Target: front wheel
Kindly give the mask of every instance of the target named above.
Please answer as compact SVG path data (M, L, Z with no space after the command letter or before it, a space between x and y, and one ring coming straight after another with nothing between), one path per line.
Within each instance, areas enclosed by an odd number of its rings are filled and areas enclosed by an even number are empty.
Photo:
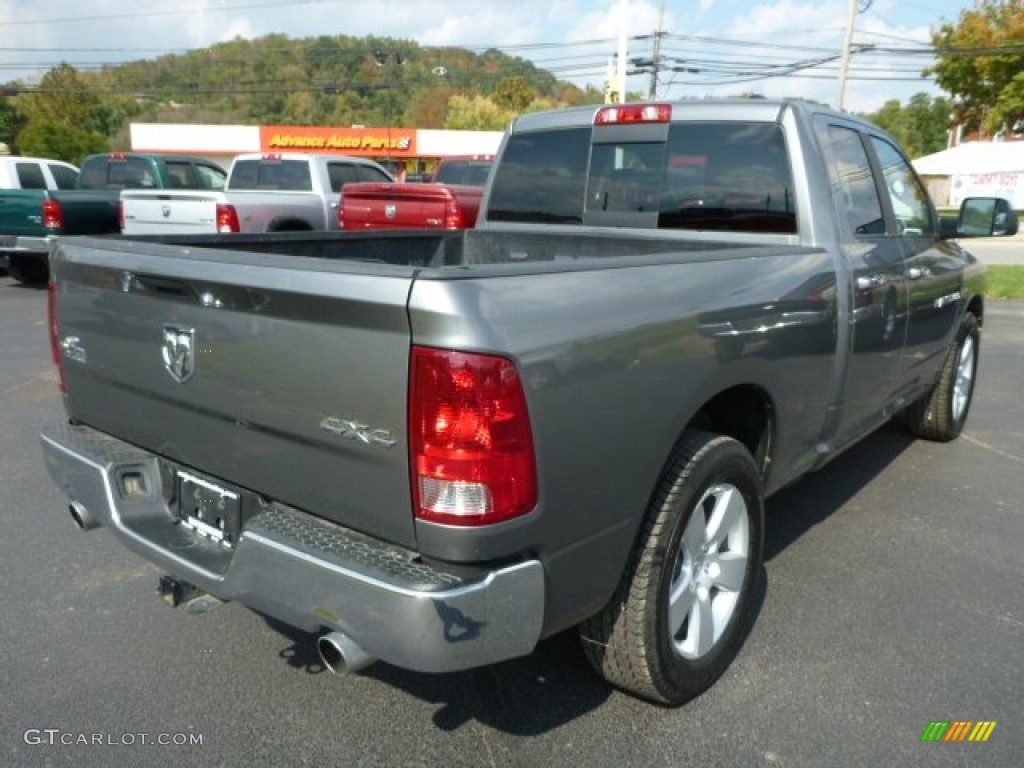
M700 694L714 683L738 653L754 612L756 583L762 567L764 513L759 474L747 449L729 437L700 432L687 432L676 447L650 507L635 550L616 593L601 613L584 623L580 630L584 652L595 669L610 683L642 697L662 704L679 705Z
M946 442L957 438L964 427L972 400L978 359L980 336L977 321L973 314L968 313L964 317L946 357L936 385L930 392L910 405L904 413L904 420L909 431L915 436L931 440Z

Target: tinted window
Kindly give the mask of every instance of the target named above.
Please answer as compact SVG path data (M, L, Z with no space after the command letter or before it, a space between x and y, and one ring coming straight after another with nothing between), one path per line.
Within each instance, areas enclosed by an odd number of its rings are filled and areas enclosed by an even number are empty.
M492 162L488 160L476 160L474 161L447 161L443 162L434 181L446 184L458 184L476 186L485 186Z
M159 186L150 160L139 157L123 156L103 157L92 158L87 161L82 171L78 186L82 188L97 189L153 188Z
M17 173L21 189L47 189L45 177L39 164L32 162L16 163Z
M603 143L593 145L585 208L589 212L652 212L658 210L663 178L665 143Z
M691 123L672 126L669 134L663 186L658 203L658 228L673 228L792 234L797 232L796 203L789 157L780 125L757 123Z
M492 185L488 216L493 221L582 223L591 127L512 135L508 140L502 161L497 168Z
M126 158L122 160L112 160L108 167L108 186L115 188L153 188L159 186L151 163L141 158Z
M860 236L885 234L885 224L880 201L868 157L858 132L839 126L829 126L828 133L830 148L830 161L835 191L834 196L845 213L848 224L847 234Z
M872 137L872 143L882 168L886 191L890 199L901 234L912 235L927 235L934 234L934 226L929 198L923 186L907 161L893 145L877 137Z
M328 163L328 175L332 192L339 192L344 184L359 181L355 168L351 164L345 163Z
M191 176L191 164L182 162L168 161L166 166L168 177L168 186L172 189L178 188L180 189L191 188L195 186L194 181Z
M244 160L235 163L230 184L232 189L241 190L275 190L310 191L312 187L308 161L303 160Z
M359 165L358 170L359 180L369 182L388 182L393 179L380 169L369 165Z
M347 183L360 182L390 182L394 179L375 165L333 162L328 164L328 175L332 191L336 193L340 192L343 185Z
M200 189L221 190L224 188L227 174L224 170L216 166L203 164L196 164L195 171L199 179L199 185Z
M48 166L56 184L58 189L73 189L77 186L78 172L72 168L62 165L51 164Z

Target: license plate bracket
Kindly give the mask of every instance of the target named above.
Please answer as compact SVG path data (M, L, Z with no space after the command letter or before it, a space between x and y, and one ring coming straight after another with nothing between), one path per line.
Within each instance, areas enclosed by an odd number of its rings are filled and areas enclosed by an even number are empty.
M200 535L229 549L236 546L241 533L241 496L239 492L187 471L179 470L177 474L178 487L177 500L177 512L183 526L191 529Z

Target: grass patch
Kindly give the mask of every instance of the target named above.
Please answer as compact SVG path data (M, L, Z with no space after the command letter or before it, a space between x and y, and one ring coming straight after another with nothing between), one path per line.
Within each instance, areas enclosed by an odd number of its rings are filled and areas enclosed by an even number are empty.
M1024 266L1008 265L989 265L987 269L988 285L986 295L991 298L1002 299L1024 299Z

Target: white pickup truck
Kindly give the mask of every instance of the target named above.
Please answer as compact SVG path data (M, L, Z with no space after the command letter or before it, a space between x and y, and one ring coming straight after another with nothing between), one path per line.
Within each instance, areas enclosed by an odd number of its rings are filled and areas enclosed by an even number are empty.
M360 181L386 182L394 179L385 169L371 160L357 157L323 154L287 153L239 155L232 164L223 192L175 190L125 190L121 197L121 230L126 235L162 234L245 233L338 229L337 212L341 188L346 183Z

